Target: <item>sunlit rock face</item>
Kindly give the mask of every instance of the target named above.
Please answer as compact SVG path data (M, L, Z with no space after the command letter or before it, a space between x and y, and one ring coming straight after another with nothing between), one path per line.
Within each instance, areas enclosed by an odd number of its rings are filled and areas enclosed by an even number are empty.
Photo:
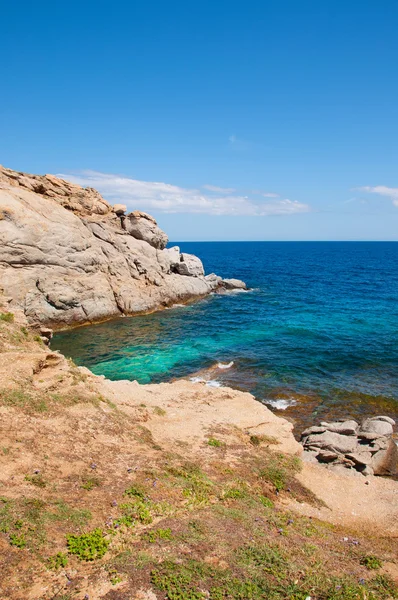
M119 204L112 206L94 189L81 187L50 175L39 176L21 173L0 167L0 280L3 291L10 299L11 304L23 309L30 322L55 327L62 327L99 321L123 314L132 314L151 311L178 302L183 302L202 297L220 288L220 277L205 277L202 263L197 257L181 253L178 247L166 249L168 238L150 215L137 210L125 216L126 206Z

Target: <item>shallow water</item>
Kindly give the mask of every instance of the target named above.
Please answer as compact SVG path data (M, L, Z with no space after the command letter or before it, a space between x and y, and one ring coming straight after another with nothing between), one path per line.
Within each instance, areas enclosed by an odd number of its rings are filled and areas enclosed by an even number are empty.
M175 378L193 376L252 392L257 398L296 421L300 427L320 419L383 413L398 418L398 244L394 243L231 242L227 243L180 243L181 250L201 256L207 272L245 280L253 290L247 293L215 295L189 306L180 306L150 315L123 319L57 334L51 346L98 374L102 374L111 379L136 379L142 383L165 381ZM229 368L218 368L217 363L228 364L233 361Z

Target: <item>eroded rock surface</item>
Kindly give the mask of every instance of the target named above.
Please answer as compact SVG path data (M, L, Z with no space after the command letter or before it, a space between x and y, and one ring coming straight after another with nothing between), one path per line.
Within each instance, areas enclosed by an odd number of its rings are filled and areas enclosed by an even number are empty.
M349 468L366 475L387 475L394 476L398 475L398 449L393 437L395 421L389 417L383 416L377 416L365 420L361 426L355 421L351 420L328 423L323 421L319 426L314 426L307 429L302 433L301 440L304 450L304 459L326 463L329 468L334 469Z
M203 297L212 292L224 289L222 279L213 274L205 277L202 262L197 257L184 253L177 247L166 249L168 237L158 226L154 218L138 210L126 215L126 206L119 204L112 206L94 189L81 187L50 175L29 175L0 167L0 286L11 299L11 306L23 309L30 323L56 328L93 322L118 316L152 311L171 304Z

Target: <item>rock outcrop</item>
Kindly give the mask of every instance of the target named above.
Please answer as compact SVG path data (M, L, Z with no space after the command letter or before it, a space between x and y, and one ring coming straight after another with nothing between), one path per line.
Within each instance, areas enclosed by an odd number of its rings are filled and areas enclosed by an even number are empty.
M178 247L166 248L168 236L159 228L154 218L138 210L126 215L126 208L123 204L110 205L96 190L75 185L51 175L40 176L21 173L0 167L0 286L11 299L11 306L23 309L30 323L58 328L104 320L118 316L148 312L176 303L203 297L214 291L223 291L228 284L214 274L205 276L202 262L197 257L181 252Z
M331 422L333 423L323 422L318 426L314 426L307 429L302 433L301 442L304 447L304 459L312 460L327 464L328 468L337 469L345 468L354 469L364 475L385 475L394 476L398 475L398 449L393 437L395 421L389 417L383 416L376 416L365 420L361 426L354 420Z

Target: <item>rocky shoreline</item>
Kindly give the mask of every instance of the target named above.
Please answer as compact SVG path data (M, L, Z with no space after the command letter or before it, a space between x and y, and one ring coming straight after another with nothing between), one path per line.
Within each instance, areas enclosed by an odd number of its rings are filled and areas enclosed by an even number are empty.
M335 471L346 472L368 476L374 475L393 476L398 476L398 448L393 438L395 421L388 416L377 416L366 419L360 426L355 420L345 420L333 422L321 422L319 426L311 426L302 433L301 440L304 449L303 456L304 460L322 464Z
M178 246L167 248L168 237L158 226L154 218L140 211L126 212L126 206L119 204L112 206L94 189L81 187L50 175L31 175L0 167L0 279L2 289L12 308L22 309L31 325L60 329L102 321L120 316L147 313L170 306L175 303L183 303L202 298L211 293L221 293L235 289L246 289L246 284L238 280L222 278L214 274L205 275L203 264L198 257L182 252Z

